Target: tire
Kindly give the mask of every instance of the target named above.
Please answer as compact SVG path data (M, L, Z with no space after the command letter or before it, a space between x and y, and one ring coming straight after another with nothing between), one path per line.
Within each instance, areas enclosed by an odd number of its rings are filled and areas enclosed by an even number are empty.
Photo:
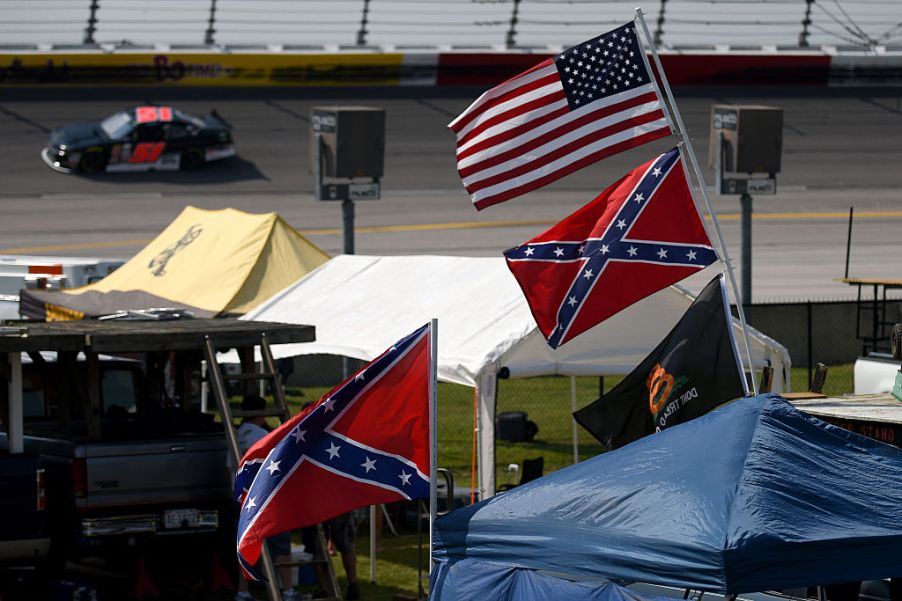
M193 147L186 150L182 153L180 164L180 168L184 170L192 170L201 166L204 162L204 152L199 148Z
M105 170L107 162L107 156L101 149L91 149L84 153L79 163L79 167L82 172L90 174L102 173Z

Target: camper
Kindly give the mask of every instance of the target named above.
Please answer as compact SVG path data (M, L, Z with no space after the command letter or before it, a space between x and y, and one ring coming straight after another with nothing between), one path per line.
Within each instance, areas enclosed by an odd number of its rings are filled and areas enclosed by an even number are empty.
M19 319L19 293L24 288L57 290L67 288L75 288L99 281L123 264L125 260L104 258L41 256L15 255L0 255L0 319L7 320Z

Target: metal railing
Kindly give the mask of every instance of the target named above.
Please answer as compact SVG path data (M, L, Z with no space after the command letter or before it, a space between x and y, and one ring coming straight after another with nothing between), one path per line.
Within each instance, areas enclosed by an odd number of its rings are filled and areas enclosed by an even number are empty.
M238 46L301 47L334 49L437 48L551 48L571 46L631 19L636 0L363 0L156 0L149 2L123 0L0 0L0 46L209 46ZM803 47L837 46L863 49L902 48L902 3L898 0L651 0L644 8L658 46L675 48L728 46Z

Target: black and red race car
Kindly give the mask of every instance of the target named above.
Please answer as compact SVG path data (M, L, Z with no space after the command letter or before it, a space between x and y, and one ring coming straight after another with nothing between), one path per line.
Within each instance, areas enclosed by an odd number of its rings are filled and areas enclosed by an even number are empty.
M44 162L54 170L67 173L79 171L86 173L178 170L195 168L207 162L235 155L230 125L214 111L206 118L197 118L169 106L136 106L116 113L101 121L75 123L53 131L47 146L40 152Z

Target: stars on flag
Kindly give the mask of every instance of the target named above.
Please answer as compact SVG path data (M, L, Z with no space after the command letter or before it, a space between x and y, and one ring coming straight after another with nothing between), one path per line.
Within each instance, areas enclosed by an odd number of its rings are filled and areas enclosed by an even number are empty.
M330 461L336 457L340 458L339 451L341 447L340 445L335 445L334 442L330 442L330 448L325 451L329 454Z
M560 73L563 87L571 108L575 108L618 92L632 89L644 84L644 67L640 68L636 53L639 49L633 25L629 24L568 49L554 60Z
M269 464L265 469L269 472L272 477L275 473L280 471L279 465L282 461L275 461L271 460Z
M375 459L371 459L371 458L367 456L364 463L360 465L364 468L366 473L372 470L375 470Z
M409 486L410 484L410 479L412 475L413 474L407 474L405 470L402 469L402 470L398 477L400 478L402 487L403 486Z
M291 431L290 435L294 438L296 443L305 442L306 430L302 430L299 425Z

